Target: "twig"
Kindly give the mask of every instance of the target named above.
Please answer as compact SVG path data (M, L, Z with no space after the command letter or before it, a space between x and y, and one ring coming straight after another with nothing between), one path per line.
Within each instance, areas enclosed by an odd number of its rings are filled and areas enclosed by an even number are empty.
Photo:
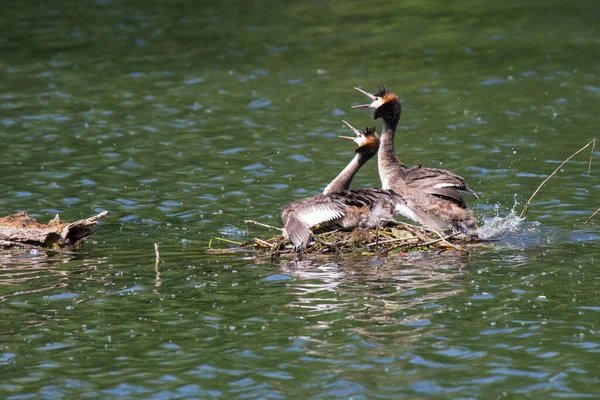
M271 244L264 240L258 238L254 238L255 243L257 243L263 246L264 247L272 248L273 246Z
M155 254L155 262L157 268L160 263L160 254L158 242L154 244Z
M416 235L419 240L424 241L425 237L419 233L420 230L427 232L434 233L441 239L434 241L436 242L443 241L451 247L457 250L463 251L469 253L465 249L459 248L452 244L446 241L446 240L441 233L433 229L422 226L415 225L399 221L394 221L408 229L407 230ZM456 232L447 236L446 238L450 238L456 236L460 232ZM389 240L391 241L410 240L410 238L406 238L402 239ZM430 242L425 241L426 244ZM399 247L395 246L393 247Z
M234 241L227 239L215 237L214 237L210 239L208 247L210 248L208 249L212 249L212 241L214 240L221 241L237 245L241 246L244 243Z
M435 234L439 236L439 240L436 240L432 242L434 243L429 242L425 242L422 246L427 245L435 243L440 241L447 244L450 247L456 250L464 252L468 254L469 254L469 251L461 247L458 247L451 243L446 240L457 235L461 233L460 232L456 232L444 237L438 232L437 231L433 231Z
M373 246L381 244L391 243L401 241L406 241L419 240L419 238L415 236L416 237L405 238L407 237L402 238L398 238L383 240L370 243L366 244L366 246Z
M586 220L585 224L587 224L600 212L600 208L599 208Z
M398 223L406 228L412 229L415 233L420 230L422 230L428 232L435 232L435 231L430 229L423 226L416 225L407 223L406 222L398 221Z
M434 239L423 243L417 244L420 246L426 246L440 242L444 242L448 244L452 247L458 250L465 251L464 249L460 248L460 249L451 244L452 243L447 242L447 239L451 238L461 233L459 232L455 232L445 237L441 237L437 239Z
M420 240L424 240L423 236L419 234L419 230L422 230L426 232L433 233L435 233L440 239L441 237L444 242L443 236L439 231L422 226L419 226L402 222L400 223L406 227L414 228L414 232ZM454 233L450 235L449 234L448 238L455 236L459 233ZM453 245L447 242L449 246Z
M275 229L280 231L283 232L283 229L281 228L269 225L259 222L252 220L245 220L244 223L250 223L265 227L271 229Z
M156 274L155 279L155 284L156 288L160 287L162 283L161 279L161 275L159 267L160 263L160 251L158 243L154 243L155 255L155 270ZM158 293L155 289L155 293L157 293L158 295Z
M408 243L407 239L403 239L405 240L390 247L384 248L383 248L377 252L380 254L385 253L387 253L400 247L407 245L411 245L411 243Z
M595 146L595 139L592 139L589 143L584 146L564 161L543 181L538 187L532 195L527 201L525 205L523 210L520 215L520 218L524 218L527 214L531 201L546 183L550 179L570 160L591 145L592 146L591 153L588 166L588 175L590 174L591 168L592 158Z
M250 245L246 246L244 246L231 248L227 248L207 249L207 253L210 254L229 254L244 253L249 252L254 250L254 246Z
M390 251L397 248L405 245L409 247L415 247L419 246L423 247L431 245L436 243L443 242L447 244L452 248L456 250L466 252L464 253L470 254L467 250L457 247L446 240L460 234L460 232L456 232L444 237L443 238L440 234L440 238L418 243L402 243L392 246L384 251Z

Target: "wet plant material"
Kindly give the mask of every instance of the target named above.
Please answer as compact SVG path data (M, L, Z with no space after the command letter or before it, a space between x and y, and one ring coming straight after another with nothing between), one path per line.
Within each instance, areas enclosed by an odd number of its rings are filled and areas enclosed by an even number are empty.
M227 239L213 237L209 243L208 254L230 254L256 252L275 257L289 255L308 254L328 256L336 256L344 254L359 255L383 255L404 254L415 251L440 251L453 250L468 253L469 247L486 242L475 235L467 235L458 232L450 233L440 233L409 224L395 223L391 226L372 229L357 228L351 231L334 230L330 231L315 231L313 240L306 249L302 249L299 253L294 251L294 245L282 235L277 235L268 239L254 238L245 242L237 242Z
M25 212L16 213L0 218L0 249L12 247L38 247L55 248L76 247L82 244L92 233L91 228L97 225L102 218L107 215L106 211L90 218L84 219L69 223L61 220L58 214L47 224L42 224Z

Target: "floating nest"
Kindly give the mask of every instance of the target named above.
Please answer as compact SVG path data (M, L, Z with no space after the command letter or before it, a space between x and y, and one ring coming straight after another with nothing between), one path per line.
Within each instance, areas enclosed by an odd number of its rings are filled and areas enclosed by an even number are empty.
M358 228L351 231L336 230L332 231L314 232L314 239L307 249L302 250L303 254L324 255L338 255L343 254L366 255L389 255L399 253L403 254L415 251L437 251L456 250L468 253L468 248L476 244L480 244L484 241L475 235L467 235L458 232L446 234L442 234L416 226L402 223L398 223L393 226L374 229L364 229ZM254 238L245 242L236 242L228 239L213 237L210 242L207 252L211 254L223 254L256 253L273 256L297 255L291 242L282 235L277 235L269 239ZM245 221L249 223L257 223L253 221ZM258 222L257 225L267 226ZM281 229L273 227L266 226L275 229Z
M303 253L326 256L343 254L366 255L385 255L399 253L403 254L413 251L437 251L456 250L468 253L468 249L492 241L480 238L475 234L467 235L460 233L439 233L416 226L399 222L389 227L374 229L356 229L352 231L340 231L314 232L314 240ZM212 238L209 244L208 253L214 254L256 253L274 256L297 255L291 242L281 234L268 239L255 238L243 243L216 237ZM546 183L570 160L587 148L592 147L588 167L588 175L590 174L592 157L594 153L595 139L590 142L574 153L559 165L539 186L527 201L523 210L520 215L521 220L525 218L532 200ZM282 229L257 222L249 220L245 223L251 223L265 227L282 231ZM600 211L600 207L584 223L588 224ZM213 247L217 242L227 245L219 248Z

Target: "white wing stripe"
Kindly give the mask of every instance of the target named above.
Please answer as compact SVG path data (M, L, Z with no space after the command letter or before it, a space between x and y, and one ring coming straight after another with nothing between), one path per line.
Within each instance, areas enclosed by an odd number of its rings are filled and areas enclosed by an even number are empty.
M318 224L336 219L342 217L344 214L338 211L319 207L319 208L303 213L299 218L304 222L310 227Z
M413 211L409 208L406 206L401 204L397 204L395 208L395 211L403 216L412 220L416 222L418 222L417 218Z
M454 187L458 188L459 187L455 184L449 183L441 183L434 185L434 188L438 188L450 187Z

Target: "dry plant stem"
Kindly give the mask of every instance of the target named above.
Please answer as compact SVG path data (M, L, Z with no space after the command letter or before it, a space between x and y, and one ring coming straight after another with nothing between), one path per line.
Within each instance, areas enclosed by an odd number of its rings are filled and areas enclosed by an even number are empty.
M258 243L264 247L270 248L274 247L271 244L266 241L263 240L258 238L254 238L254 240L257 244Z
M367 247L374 246L381 244L393 243L395 242L404 241L408 242L412 241L419 240L418 236L413 238L399 238L383 240L378 241L366 244Z
M420 232L416 230L413 231L413 232L417 237L419 240L423 241L427 241L428 239L429 238L425 236Z
M159 270L160 260L160 251L158 243L154 243L155 255L155 273L156 271L155 280L155 287L158 288L160 287L162 283L161 279L160 268ZM158 293L155 289L155 293L158 294Z
M259 222L252 220L245 220L244 223L250 223L265 227L271 229L275 229L281 232L283 232L283 229L281 228L269 225Z
M456 250L465 252L468 254L469 252L462 248L456 247L445 239L453 237L459 234L458 232L448 235L446 238L438 231L405 223L400 223L405 226L423 230L429 232L436 234L440 239L435 241L436 243L441 241L445 243L450 247ZM413 233L415 233L420 240L425 241L425 238L416 231Z
M421 230L429 232L435 232L435 231L428 229L422 226L415 225L403 222L399 222L400 225L404 226L408 230L415 233Z
M155 256L155 262L157 268L160 262L160 254L158 242L154 244Z
M213 248L207 249L207 253L212 254L233 254L249 252L254 250L254 246L242 246L244 247L230 248Z
M590 142L574 153L568 158L564 161L543 181L528 200L525 205L523 210L520 215L520 218L524 218L527 214L531 201L546 183L549 180L570 160L577 155L590 146L592 146L591 153L588 165L588 175L590 174L591 168L592 158L595 146L595 139L592 139Z
M234 241L227 239L215 237L214 237L210 239L209 244L209 248L212 248L212 242L213 240L222 241L228 243L234 244L240 246L244 243Z
M466 253L469 254L469 251L461 247L456 246L446 240L459 234L459 232L456 232L445 237L443 237L440 233L436 231L432 231L440 238L435 242L442 242L446 244L450 247L458 251L461 251ZM429 245L430 243L425 242Z
M420 243L400 243L384 251L390 251L399 247L405 246L410 247L415 247L420 246L425 247L434 244L442 242L448 244L452 248L456 250L465 252L465 253L469 254L469 252L463 248L459 248L452 244L446 241L448 239L460 234L460 232L456 232L444 237L440 236L438 239L434 239Z
M457 232L454 233L449 235L445 237L441 237L421 244L417 244L420 246L426 246L440 242L445 242L449 244L452 248L458 249L447 241L447 239L451 238L461 233ZM461 248L457 250L465 251L467 250L465 250Z
M383 253L387 253L400 247L401 247L409 245L411 244L407 242L401 242L397 244L388 248L381 249L378 253L382 254ZM417 245L416 243L415 245Z
M600 208L599 208L586 220L585 224L587 224L600 212Z

